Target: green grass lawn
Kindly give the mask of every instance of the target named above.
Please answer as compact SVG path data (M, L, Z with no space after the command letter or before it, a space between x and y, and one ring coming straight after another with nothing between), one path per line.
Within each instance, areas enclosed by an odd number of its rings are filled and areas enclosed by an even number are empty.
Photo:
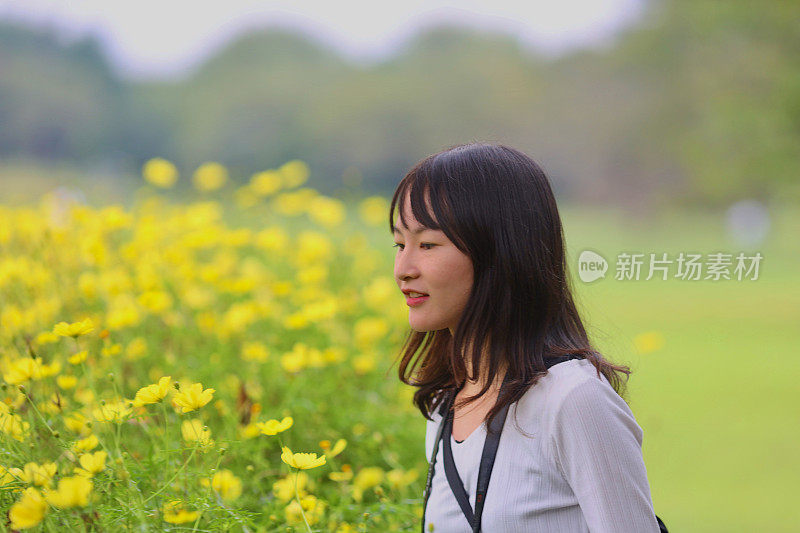
M631 366L628 400L644 434L643 450L656 511L671 530L714 532L751 531L796 531L799 513L793 501L800 473L796 442L800 434L800 363L796 350L800 320L800 279L797 275L799 211L785 208L773 216L772 233L762 245L747 251L725 236L722 216L705 213L686 215L677 213L650 224L627 223L621 213L597 214L564 210L566 238L573 262L584 246L600 252L612 263L621 250L649 253L688 251L698 253L760 251L763 257L758 280L704 281L614 280L611 267L605 279L589 284L576 280L575 287L594 340L612 360ZM662 349L638 356L630 343L635 335L647 331L659 331L666 340Z

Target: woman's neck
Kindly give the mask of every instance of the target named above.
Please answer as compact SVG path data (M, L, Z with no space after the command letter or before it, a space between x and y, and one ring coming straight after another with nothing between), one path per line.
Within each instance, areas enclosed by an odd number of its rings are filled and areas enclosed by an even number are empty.
M489 354L488 352L490 344L488 338L482 342L482 351L480 359L480 371L474 381L468 378L471 374L472 368L472 341L468 342L467 348L464 352L469 355L464 357L465 366L467 371L467 379L461 389L461 396L467 395L471 396L481 391L487 382L489 371L488 366ZM501 360L493 383L487 391L490 395L494 396L499 392L507 367L507 361Z
M467 379L461 389L462 396L463 395L471 396L481 391L485 385L488 379L488 368L484 367L481 373L476 377L479 379L473 380ZM493 383L488 390L487 393L494 395L498 393L504 379L506 370L506 365L501 365L497 372ZM471 369L471 365L469 361L466 362L468 376Z

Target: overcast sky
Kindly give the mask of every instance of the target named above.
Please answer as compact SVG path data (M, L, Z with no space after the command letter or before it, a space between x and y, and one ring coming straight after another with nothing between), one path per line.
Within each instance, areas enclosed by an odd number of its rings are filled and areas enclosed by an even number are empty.
M556 55L575 48L611 44L619 31L635 22L643 11L644 0L468 0L457 2L434 0L407 0L392 2L357 0L229 0L210 2L175 0L0 0L0 19L24 20L34 24L56 26L67 39L90 32L98 36L105 45L111 59L131 77L146 78L176 76L195 65L243 30L253 27L277 26L295 28L336 49L352 60L361 63L378 61L391 54L420 28L443 21L457 22L468 27L504 31L516 36L523 45L545 55Z

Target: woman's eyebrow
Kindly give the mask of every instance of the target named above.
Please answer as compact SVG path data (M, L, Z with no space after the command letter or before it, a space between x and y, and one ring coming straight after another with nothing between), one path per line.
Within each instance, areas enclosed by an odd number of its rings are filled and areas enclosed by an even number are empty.
M414 234L419 234L425 231L435 231L431 228L423 227L419 227L415 229L410 232ZM401 233L401 231L395 226L393 226L393 232L396 233Z

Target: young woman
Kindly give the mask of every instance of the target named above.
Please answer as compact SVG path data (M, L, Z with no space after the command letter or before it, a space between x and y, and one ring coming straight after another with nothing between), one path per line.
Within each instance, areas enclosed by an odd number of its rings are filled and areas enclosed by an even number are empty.
M389 221L397 248L393 275L407 298L411 330L400 354L399 379L417 388L413 400L427 420L426 455L432 458L423 517L423 531L448 532L605 532L636 533L659 532L641 449L643 433L623 397L621 374L628 376L630 368L613 364L592 348L570 292L562 228L556 203L546 175L533 160L518 150L498 144L474 143L454 147L427 157L412 168L399 184L391 202Z

